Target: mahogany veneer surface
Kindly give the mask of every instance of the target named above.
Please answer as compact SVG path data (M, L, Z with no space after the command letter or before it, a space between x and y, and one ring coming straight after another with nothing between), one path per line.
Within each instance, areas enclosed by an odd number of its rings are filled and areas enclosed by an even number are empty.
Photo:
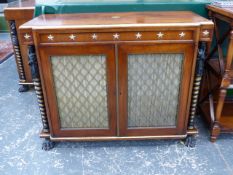
M205 18L202 17L191 12L186 11L178 12L173 11L169 12L139 12L117 13L97 13L75 14L60 14L42 15L24 24L21 28L34 28L32 27L40 28L44 28L44 29L52 27L53 28L60 27L58 28L82 27L86 28L91 27L91 28L95 27L112 26L121 27L125 26L129 27L129 25L136 26L148 25L149 26L161 26L165 25L170 26L180 24L178 25L186 26L192 24L192 25L205 24L211 24L211 22Z

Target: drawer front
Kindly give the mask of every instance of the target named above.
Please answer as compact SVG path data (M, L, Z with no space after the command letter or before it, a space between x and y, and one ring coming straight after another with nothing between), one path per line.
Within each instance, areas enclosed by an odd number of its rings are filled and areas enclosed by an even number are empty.
M40 35L40 39L42 43L63 42L89 42L110 41L135 41L162 40L193 40L194 36L193 35L193 31L159 31L149 32L140 31L136 32L109 32L104 33L100 32L86 33L72 33L46 34L42 34Z
M43 33L39 34L39 37L40 43L68 43L89 42L110 42L131 41L155 41L159 42L164 41L177 41L175 42L184 41L194 41L195 39L195 34L194 30L165 30L143 31L125 31L101 32L96 31L94 32L77 32L74 30L73 32L65 33L52 33L54 32L48 33ZM27 44L33 42L33 36L31 32L30 31L26 32L22 32L21 37L25 44Z
M97 31L93 32L78 32L74 30L68 33L53 33L55 32L47 33L48 32L39 34L40 43L60 43L89 42L108 42L131 41L155 41L159 42L166 41L185 41L196 41L195 34L196 36L195 30L189 30L185 29L183 30L165 30L143 31L126 31L100 32ZM200 41L211 41L212 39L213 32L212 28L201 28L199 38ZM31 31L23 30L20 35L22 40L24 44L29 44L33 43L33 35Z

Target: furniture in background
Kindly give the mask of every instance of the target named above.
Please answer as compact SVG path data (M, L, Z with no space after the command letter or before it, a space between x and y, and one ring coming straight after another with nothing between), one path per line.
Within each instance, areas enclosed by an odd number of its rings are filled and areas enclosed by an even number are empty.
M208 122L211 130L211 141L215 142L220 133L233 131L233 99L231 94L230 89L233 89L233 8L222 8L210 5L206 7L209 11L210 16L213 20L215 25L215 32L216 44L213 48L208 57L205 64L205 72L202 85L203 92L201 96L200 103L200 110L203 115ZM228 40L228 48L225 58L223 49L225 40ZM224 31L222 21L229 24L229 27L224 34ZM217 56L215 55L217 51Z
M194 146L193 137L197 132L193 122L195 115L205 56L206 46L212 39L213 22L191 12L132 12L130 13L102 13L44 15L37 17L20 27L20 38L28 48L33 81L37 95L42 118L43 129L40 136L46 139L43 145L44 150L50 149L53 145L53 141L117 140L148 139L179 139L186 138L186 146Z
M9 6L4 9L4 13L5 17L9 24L10 33L14 51L17 68L19 77L19 83L20 85L19 92L24 92L28 90L30 85L33 85L31 75L30 68L28 64L28 62L27 47L23 46L20 38L18 38L18 30L19 26L28 21L32 19L34 14L34 4L35 4L34 0L17 0L19 1L12 2L7 5Z

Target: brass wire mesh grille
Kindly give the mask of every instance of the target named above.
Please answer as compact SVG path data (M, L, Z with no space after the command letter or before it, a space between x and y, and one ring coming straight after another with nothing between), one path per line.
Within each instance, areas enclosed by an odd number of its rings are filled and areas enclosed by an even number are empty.
M128 127L144 127L167 126L176 126L178 104L180 84L182 71L183 58L183 54L133 54L128 56Z
M59 112L60 119L60 123L62 128L108 128L108 122L107 99L107 90L106 63L106 56L102 55L84 55L80 56L52 56L51 59L52 69L55 88Z

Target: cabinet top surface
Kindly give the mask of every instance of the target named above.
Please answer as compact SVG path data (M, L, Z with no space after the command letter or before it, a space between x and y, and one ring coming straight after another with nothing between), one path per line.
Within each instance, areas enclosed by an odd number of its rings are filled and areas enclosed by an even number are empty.
M100 28L107 27L105 28L118 27L131 27L136 26L134 27L157 26L191 26L210 25L214 24L209 20L198 15L192 12L186 11L171 11L169 12L138 12L116 13L95 13L73 14L60 14L46 15L42 15L26 23L19 28L24 29L50 29L54 28L58 29L73 28Z
M41 0L36 0L36 4L39 5L70 5L85 4L89 4L87 5L94 4L98 4L96 5L105 4L126 4L135 3L139 4L152 3L159 3L163 4L172 3L178 3L182 4L186 3L190 4L199 3L209 3L209 0L139 0L120 0L116 1L112 0L97 0L99 1L93 0L51 0L47 1Z

